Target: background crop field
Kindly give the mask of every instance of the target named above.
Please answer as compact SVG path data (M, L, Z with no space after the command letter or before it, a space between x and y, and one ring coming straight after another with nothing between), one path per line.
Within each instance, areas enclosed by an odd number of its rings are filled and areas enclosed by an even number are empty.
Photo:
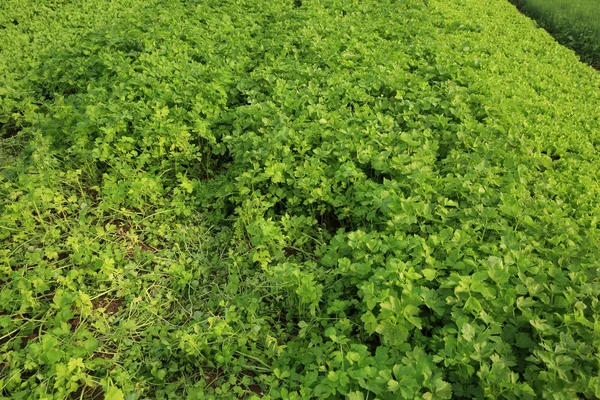
M563 44L575 50L585 62L600 68L600 2L596 0L511 0L527 14L539 21L542 26L547 29Z
M600 74L503 0L5 0L0 2L0 399L427 399L600 399Z

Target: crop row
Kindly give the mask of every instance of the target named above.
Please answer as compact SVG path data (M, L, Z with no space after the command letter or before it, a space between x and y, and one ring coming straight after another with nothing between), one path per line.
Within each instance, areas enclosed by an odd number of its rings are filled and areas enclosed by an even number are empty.
M573 49L581 56L582 60L600 69L600 3L594 0L512 0L523 12L535 19L561 43Z

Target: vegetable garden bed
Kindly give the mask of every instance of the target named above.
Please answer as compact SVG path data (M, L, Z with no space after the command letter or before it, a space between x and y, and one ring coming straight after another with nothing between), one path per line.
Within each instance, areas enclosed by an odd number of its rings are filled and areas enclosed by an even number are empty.
M447 399L452 398L591 399L600 397L600 247L599 217L600 76L504 0L408 0L400 1L302 0L111 0L4 0L0 8L0 397L15 399L171 399L250 398Z

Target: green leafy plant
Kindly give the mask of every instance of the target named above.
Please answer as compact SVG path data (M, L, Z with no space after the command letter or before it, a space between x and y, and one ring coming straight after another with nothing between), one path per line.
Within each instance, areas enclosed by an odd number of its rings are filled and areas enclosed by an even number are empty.
M31 399L236 399L401 399L498 398L592 399L600 396L598 331L600 327L598 146L600 142L600 76L502 0L309 1L115 0L55 1L9 0L0 4L0 74L6 77L0 95L0 398Z

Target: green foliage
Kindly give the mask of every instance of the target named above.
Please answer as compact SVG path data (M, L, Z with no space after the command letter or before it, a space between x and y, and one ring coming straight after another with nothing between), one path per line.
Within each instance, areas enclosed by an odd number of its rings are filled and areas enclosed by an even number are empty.
M586 62L600 69L600 3L595 0L510 0L528 15L535 19L561 43L575 50L582 58Z
M284 399L447 399L452 398L571 399L600 397L600 255L599 206L600 76L503 1L201 0L82 0L9 0L1 3L0 72L6 82L0 89L0 398L18 399L171 399L249 398Z

